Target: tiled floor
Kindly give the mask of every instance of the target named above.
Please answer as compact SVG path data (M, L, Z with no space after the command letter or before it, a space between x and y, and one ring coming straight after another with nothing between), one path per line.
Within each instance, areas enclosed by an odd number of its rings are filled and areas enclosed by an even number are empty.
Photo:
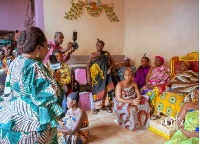
M125 129L120 126L115 122L114 121L116 118L116 114L114 113L107 113L106 111L102 111L102 109L97 115L93 115L91 110L87 111L87 112L89 120L89 131L90 133L89 140L88 144L161 144L165 143L166 139L163 138L152 132L148 130L140 130L132 131Z

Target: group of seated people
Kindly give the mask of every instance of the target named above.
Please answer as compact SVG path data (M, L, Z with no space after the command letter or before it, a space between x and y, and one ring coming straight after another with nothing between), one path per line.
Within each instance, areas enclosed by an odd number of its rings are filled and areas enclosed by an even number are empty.
M50 48L47 48L47 41L43 32L38 27L33 27L23 31L18 40L18 47L22 54L15 59L10 52L8 56L5 49L4 56L0 56L3 72L10 77L11 93L8 97L0 97L0 116L6 115L9 117L0 119L0 131L5 136L0 136L2 139L0 143L59 143L63 144L72 143L87 143L89 133L86 127L89 125L87 113L78 107L79 91L78 82L70 77L70 68L66 62L73 51L72 47L72 43L68 43L68 48L62 50L61 45L64 37L61 32L55 33L54 41L50 42ZM160 118L162 114L174 118L178 118L178 129L174 136L166 143L196 143L199 141L198 136L198 108L199 96L198 91L199 81L198 74L191 70L188 62L181 62L180 72L176 74L172 79L170 76L170 71L168 67L164 66L164 58L160 56L155 57L154 66L149 66L149 58L144 55L141 59L141 64L137 69L130 63L130 59L125 56L123 65L115 71L114 68L115 64L109 52L103 50L105 43L98 39L96 45L96 51L90 54L87 63L87 82L92 86L93 110L93 114L97 114L102 109L106 109L107 113L112 113L113 109L117 114L117 120L118 124L125 128L133 131L140 128L148 128L150 119L154 120ZM5 63L9 57L13 58L7 74ZM59 64L58 68L53 67L51 61ZM13 131L19 137L12 140ZM5 79L4 82L0 87L3 89L5 83ZM77 83L72 85L70 89L71 82ZM8 114L11 110L15 113ZM33 132L38 137L32 136ZM114 90L114 96L110 95ZM28 45L27 41L33 42ZM118 75L119 79L114 80Z

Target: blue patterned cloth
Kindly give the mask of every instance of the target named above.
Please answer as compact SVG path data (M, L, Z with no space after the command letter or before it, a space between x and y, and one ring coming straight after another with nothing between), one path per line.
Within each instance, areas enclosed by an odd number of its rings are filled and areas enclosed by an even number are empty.
M61 106L63 93L60 86L58 85L48 71L41 62L35 60L29 59L19 56L11 63L9 68L10 74L10 83L12 92L8 97L4 97L2 102L0 100L0 144L28 144L39 143L46 144L57 143L57 121L64 112Z

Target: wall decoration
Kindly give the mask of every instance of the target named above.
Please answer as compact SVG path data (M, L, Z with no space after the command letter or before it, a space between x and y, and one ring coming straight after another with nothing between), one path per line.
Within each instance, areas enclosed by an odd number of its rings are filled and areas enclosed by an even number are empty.
M105 11L106 15L111 22L118 22L120 21L116 14L115 13L113 9L114 9L114 7L112 3L110 7L108 4L103 4L98 0L95 2L91 2L91 0L87 0L84 2L80 0L76 3L72 0L71 3L72 3L72 7L70 8L69 12L65 13L64 19L65 18L69 20L73 20L78 18L83 12L84 8L86 9L87 13L91 16L96 17L100 16L103 10Z

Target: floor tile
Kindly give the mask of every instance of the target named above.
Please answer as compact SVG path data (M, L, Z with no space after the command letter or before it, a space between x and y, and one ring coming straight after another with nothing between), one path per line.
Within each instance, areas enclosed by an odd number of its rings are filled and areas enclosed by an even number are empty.
M92 110L90 110L86 112L88 114L89 122L89 127L88 127L90 134L88 144L164 144L167 140L156 134L152 132L147 129L139 129L135 131L131 131L124 128L117 124L114 120L116 119L117 115L118 114L112 113L107 113L106 111L102 111L102 110L96 115L92 114Z

